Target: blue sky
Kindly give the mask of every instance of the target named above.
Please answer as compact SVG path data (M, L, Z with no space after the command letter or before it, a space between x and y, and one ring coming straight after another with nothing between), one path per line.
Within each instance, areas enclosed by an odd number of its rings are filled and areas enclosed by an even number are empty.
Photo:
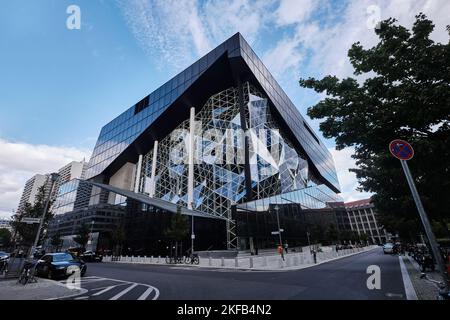
M445 27L450 6L446 0L340 1L312 0L211 0L207 1L185 0L38 0L2 0L0 10L0 215L7 215L16 207L24 181L35 173L45 173L56 169L67 161L89 157L101 127L237 31L241 32L277 79L304 116L307 108L319 100L320 96L298 86L298 78L313 76L318 77L331 73L341 77L351 75L351 69L345 53L353 42L359 41L368 46L375 44L377 39L373 31L373 22L395 15L402 24L409 26L418 12L423 11L436 22L437 29L433 36L438 41L447 41ZM347 170L355 164L350 157L352 149L337 152L333 151L345 199L351 201L368 195L355 192L356 180ZM73 4L81 8L81 30L70 30L66 28L67 7ZM309 121L320 136L318 121ZM327 140L327 146L332 150L335 142Z

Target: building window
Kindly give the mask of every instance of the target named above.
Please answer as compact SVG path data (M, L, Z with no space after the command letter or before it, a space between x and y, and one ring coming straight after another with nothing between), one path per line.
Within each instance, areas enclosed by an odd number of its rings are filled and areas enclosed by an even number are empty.
M138 114L140 112L149 106L149 96L147 96L144 98L135 105L134 111L134 115Z

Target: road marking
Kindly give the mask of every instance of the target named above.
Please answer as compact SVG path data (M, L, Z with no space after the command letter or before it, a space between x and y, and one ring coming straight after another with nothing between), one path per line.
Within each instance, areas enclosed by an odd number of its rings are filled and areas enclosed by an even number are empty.
M102 294L118 286L119 285L113 285L115 286L110 286L94 294L91 295L93 296L97 296Z
M406 295L407 300L418 300L418 299L417 295L413 286L409 275L403 260L403 256L399 256L400 267Z
M137 300L146 300L146 299L150 294L153 290L153 287L149 287Z
M82 297L77 297L73 300L82 300L87 299L90 297L88 296L80 296Z
M130 286L124 290L118 293L118 294L108 300L117 300L124 295L130 291L137 286L139 285L136 283L134 283L134 284Z

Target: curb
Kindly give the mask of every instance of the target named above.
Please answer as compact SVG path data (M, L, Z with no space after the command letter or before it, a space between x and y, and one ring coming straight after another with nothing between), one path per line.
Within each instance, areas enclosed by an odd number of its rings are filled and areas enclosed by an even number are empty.
M243 267L239 268L222 266L207 266L184 264L176 264L154 263L150 263L127 261L105 261L105 263L114 263L145 265L161 266L174 267L186 267L192 269L210 269L210 271L219 269L223 270L246 271L269 272L282 272L295 271L313 267L319 265L355 255L368 252L378 248L379 247L374 247L361 251L352 253L342 256L335 257L327 260L321 261L315 264L307 264L299 266L291 267L286 267L274 269L265 269L256 267L256 268Z

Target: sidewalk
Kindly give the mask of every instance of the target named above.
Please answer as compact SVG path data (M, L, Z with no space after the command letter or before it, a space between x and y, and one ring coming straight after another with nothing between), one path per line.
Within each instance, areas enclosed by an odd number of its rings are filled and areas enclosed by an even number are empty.
M71 296L83 294L87 290L83 289L70 289L64 285L56 281L38 278L36 283L30 283L25 286L17 283L17 279L11 280L0 280L0 300L41 300L65 298Z
M410 256L406 255L399 258L402 259L408 272L410 279L418 300L436 300L439 290L437 286L424 279L421 279L420 277L422 273L419 264ZM427 276L433 280L442 281L440 274L436 272L427 272Z
M200 259L200 265L182 264L166 264L164 257L120 257L120 261L112 261L110 256L104 257L103 262L161 265L180 267L233 269L237 270L266 271L283 271L298 270L315 266L324 263L347 257L372 250L380 247L376 246L370 246L368 247L343 250L317 254L317 263L314 263L313 256L309 253L290 253L285 255L285 261L282 260L279 254L260 256L253 256L241 258L237 257L233 259L227 259L223 258L219 259L207 258Z

